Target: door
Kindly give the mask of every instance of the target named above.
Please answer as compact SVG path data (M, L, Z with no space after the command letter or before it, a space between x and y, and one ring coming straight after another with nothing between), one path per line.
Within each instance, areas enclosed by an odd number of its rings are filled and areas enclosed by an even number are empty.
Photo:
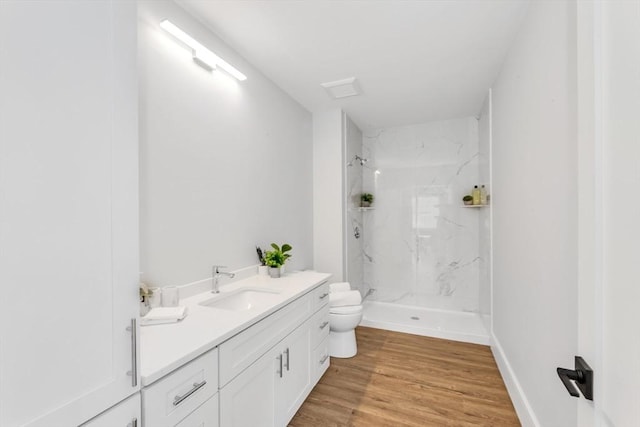
M138 283L136 7L135 1L22 1L0 1L0 288L0 423L4 427L25 426L75 427L138 391L137 380L132 324L139 314Z
M283 362L278 346L266 353L220 390L220 427L253 427L257 426L268 427L275 425L276 390L276 384L281 378L282 366Z
M283 374L281 379L276 383L276 400L277 404L276 415L276 426L286 426L304 401L311 387L311 321L309 320L287 337L279 347L283 358Z
M579 126L583 135L580 148L581 221L580 232L580 351L594 370L594 402L580 400L578 426L636 426L640 419L640 332L640 282L638 271L640 242L640 146L640 0L579 3L579 42L593 48L579 51L579 64L588 71L587 63L591 61L593 74L585 70L579 82Z

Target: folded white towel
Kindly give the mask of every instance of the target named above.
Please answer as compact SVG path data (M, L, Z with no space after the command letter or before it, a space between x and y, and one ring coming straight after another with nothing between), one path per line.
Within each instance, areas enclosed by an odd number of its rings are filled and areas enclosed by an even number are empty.
M143 326L178 322L186 317L187 313L187 309L186 306L180 306L176 307L159 307L151 309L146 315L141 318L141 325Z
M330 288L330 292L342 292L351 290L349 282L340 282L336 283L329 284Z
M332 307L351 306L360 304L362 300L360 292L357 290L350 290L352 291L331 292L329 296L330 298L330 306Z

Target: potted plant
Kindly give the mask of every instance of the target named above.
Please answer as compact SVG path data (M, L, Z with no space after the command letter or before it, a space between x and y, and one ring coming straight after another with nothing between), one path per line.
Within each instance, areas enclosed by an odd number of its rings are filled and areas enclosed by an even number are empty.
M285 243L280 247L274 243L272 243L271 246L273 250L264 252L264 259L265 263L269 268L269 273L272 278L279 278L281 275L281 268L285 263L287 259L291 257L291 255L287 253L292 249L291 245Z
M473 197L470 195L465 195L462 200L463 200L464 205L473 205Z
M360 197L360 206L363 207L370 207L374 200L374 198L373 194L369 193L362 193Z
M146 315L151 308L150 305L150 300L153 295L153 291L147 284L140 282L139 286L140 306L140 315L142 316Z

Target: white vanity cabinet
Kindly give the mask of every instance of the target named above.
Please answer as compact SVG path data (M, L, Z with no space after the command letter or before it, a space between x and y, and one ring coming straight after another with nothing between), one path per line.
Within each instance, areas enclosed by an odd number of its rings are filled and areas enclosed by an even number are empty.
M219 403L218 396L216 395L206 401L184 419L174 426L176 427L219 427Z
M283 426L290 420L311 390L310 343L311 332L307 321L276 345L220 390L220 427Z
M312 298L315 312L312 318L310 327L312 334L311 349L312 347L311 360L312 380L313 384L317 383L328 368L330 361L328 343L328 338L330 330L329 321L329 285L325 283L313 290Z
M265 282L283 295L280 305L268 312L230 312L195 306L211 296L194 296L195 300L187 301L194 310L183 324L167 326L163 334L161 329L145 329L142 342L146 357L143 362L142 427L282 427L288 424L329 365L328 348L328 275L315 272L302 272L289 276L289 281ZM173 343L195 342L192 347L180 348L174 354L182 354L180 359L165 356L174 349ZM210 327L228 330L223 335L203 335L211 332ZM204 345L214 347L203 354L197 350ZM251 278L245 286L258 286ZM184 353L191 349L194 359ZM178 360L191 360L181 366Z
M138 213L137 48L137 4L132 0L52 1L0 1L0 285L0 426L57 427L78 426L138 392L136 322L139 315Z
M218 349L213 349L185 365L158 381L143 389L142 393L143 407L143 427L183 427L194 426L218 427Z
M285 426L295 414L310 392L328 365L327 357L319 368L316 359L317 341L325 336L323 332L328 326L320 327L328 318L328 299L319 290L329 289L326 284L320 286L239 334L220 346L221 361L220 368L220 377L231 378L226 383L221 381L220 398L220 426L224 427ZM250 351L252 359L234 357L244 346L249 344L257 333L260 337L262 352ZM237 367L247 365L246 369L239 373ZM287 334L281 339L284 330Z
M274 348L263 355L243 372L220 390L220 426L255 426L268 427L275 426L276 412L276 383L278 379L279 361L278 357L281 353L279 348Z
M280 350L278 358L278 378L276 378L275 403L276 403L275 420L275 426L285 426L295 414L313 387L311 380L312 376L311 367L311 331L310 322L308 321L287 337L282 343L277 346Z
M329 351L328 347L329 323L329 305L327 304L319 309L310 320L311 324L311 345L312 351L311 356L311 366L312 382L316 383L325 372L329 365Z
M137 393L132 396L82 425L80 427L141 427L141 402L140 393Z

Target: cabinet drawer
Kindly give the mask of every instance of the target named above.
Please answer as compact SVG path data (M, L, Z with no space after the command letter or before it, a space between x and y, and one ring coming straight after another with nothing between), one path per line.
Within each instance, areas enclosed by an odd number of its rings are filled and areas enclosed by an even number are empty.
M330 364L329 349L329 341L328 336L315 348L312 354L312 358L311 362L312 366L313 384L317 383L324 373L328 368Z
M218 393L205 402L193 412L180 422L175 427L219 427L219 402Z
M132 396L82 425L79 427L137 427L141 418L140 414L141 408L140 393L136 393Z
M327 304L322 307L314 314L310 320L311 335L311 348L314 348L322 341L328 336L330 328L329 323L329 305Z
M296 300L240 333L219 346L220 356L220 389L260 357L272 347L307 319L312 312L312 301L310 293Z
M216 393L218 388L218 348L208 352L163 378L142 391L143 403L143 419L145 427L173 427Z
M312 291L310 293L313 299L313 309L314 311L324 305L329 303L329 286L328 282L324 282Z

